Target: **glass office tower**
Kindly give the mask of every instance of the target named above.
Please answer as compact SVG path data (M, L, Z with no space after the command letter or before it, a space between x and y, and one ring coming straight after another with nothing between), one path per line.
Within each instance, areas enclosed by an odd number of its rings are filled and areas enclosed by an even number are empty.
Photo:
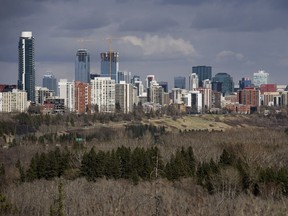
M27 91L27 99L33 102L35 102L35 54L34 41L34 37L32 36L32 32L28 31L24 31L26 32L22 32L18 43L18 89Z
M210 66L193 66L192 69L192 73L195 73L198 77L198 83L199 81L198 85L199 87L203 87L203 80L207 79L211 80L212 78L212 67Z
M87 50L85 49L79 49L76 54L75 69L75 81L79 81L85 83L90 83L90 56Z
M54 75L50 74L46 75L44 75L42 82L42 86L54 91L54 96L56 96L58 92L57 89L58 91L58 87L57 80Z
M101 53L101 77L109 77L117 83L119 83L118 73L119 71L119 53L117 52L108 52L104 53Z

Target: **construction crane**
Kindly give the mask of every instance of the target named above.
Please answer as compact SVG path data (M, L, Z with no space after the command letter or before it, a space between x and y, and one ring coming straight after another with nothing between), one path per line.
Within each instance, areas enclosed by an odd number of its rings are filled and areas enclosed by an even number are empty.
M97 40L85 39L81 38L83 39L79 39L78 42L80 42L81 45L81 49L84 49L84 42L94 42Z
M114 40L118 40L123 38L113 37L107 37L106 39L108 43L109 49L109 53L110 69L110 77L112 80L112 51L113 53L112 45L112 41Z

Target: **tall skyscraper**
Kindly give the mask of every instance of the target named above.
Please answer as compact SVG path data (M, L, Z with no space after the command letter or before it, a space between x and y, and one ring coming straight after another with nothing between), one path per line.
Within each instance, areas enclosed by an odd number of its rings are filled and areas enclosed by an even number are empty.
M90 55L86 49L79 49L76 54L75 67L75 81L79 81L85 83L89 83L90 81Z
M47 74L49 75L44 75L42 82L42 86L48 88L50 90L54 91L54 95L56 96L58 92L57 89L58 91L58 87L57 80L53 74Z
M268 84L269 73L267 73L263 70L261 70L253 74L253 82L255 87L260 87L262 83L263 84Z
M207 79L211 80L212 78L212 67L210 66L193 66L192 69L192 73L196 73L196 74L198 77L199 85L197 86L202 87L203 87L203 80Z
M35 54L34 41L34 37L32 36L32 32L28 31L24 31L26 32L22 32L19 40L18 47L18 89L27 91L27 100L29 100L33 102L35 102Z
M117 83L119 83L118 75L119 69L119 53L117 52L108 52L104 53L101 53L101 77L109 77Z
M177 76L179 77L174 77L174 88L186 89L186 78L181 76Z

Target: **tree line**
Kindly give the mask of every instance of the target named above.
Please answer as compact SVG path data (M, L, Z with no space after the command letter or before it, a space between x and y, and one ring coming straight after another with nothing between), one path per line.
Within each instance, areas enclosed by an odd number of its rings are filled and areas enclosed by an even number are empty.
M96 181L101 178L112 179L127 179L136 184L140 181L153 181L155 178L155 172L157 167L158 177L167 179L170 181L177 181L183 178L191 178L204 188L211 194L222 193L230 197L236 196L242 192L250 193L256 196L264 195L268 193L276 193L279 195L288 195L288 171L287 167L276 168L274 167L252 167L235 153L224 149L218 160L216 161L212 159L208 162L201 162L196 160L192 147L176 149L176 151L167 162L163 161L161 153L157 147L147 148L137 147L133 150L129 147L122 146L106 152L92 148L89 152L85 152L82 158L80 165L75 165L72 153L67 150L61 151L57 148L53 151L34 155L30 162L28 169L24 168L19 160L16 165L19 171L21 182L30 181L43 178L49 180L58 177L66 178L71 171L75 177L84 177L89 181Z

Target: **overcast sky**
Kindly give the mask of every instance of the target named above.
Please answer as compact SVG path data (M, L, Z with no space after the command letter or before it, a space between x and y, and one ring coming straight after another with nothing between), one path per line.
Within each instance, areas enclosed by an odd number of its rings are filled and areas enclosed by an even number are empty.
M212 66L212 75L221 72L230 73L236 85L241 77L253 77L253 73L261 69L269 73L271 83L288 84L288 0L282 0L121 0L0 0L0 83L16 84L18 77L18 41L22 31L32 31L35 38L36 84L41 86L43 75L52 72L58 79L65 78L71 81L74 79L75 55L78 48L87 48L91 56L91 72L100 74L100 53L109 50L106 37L114 37L112 48L120 53L120 70L130 71L134 75L140 75L143 82L148 74L154 74L157 81L168 81L171 89L174 76L189 76L192 66L203 65Z

